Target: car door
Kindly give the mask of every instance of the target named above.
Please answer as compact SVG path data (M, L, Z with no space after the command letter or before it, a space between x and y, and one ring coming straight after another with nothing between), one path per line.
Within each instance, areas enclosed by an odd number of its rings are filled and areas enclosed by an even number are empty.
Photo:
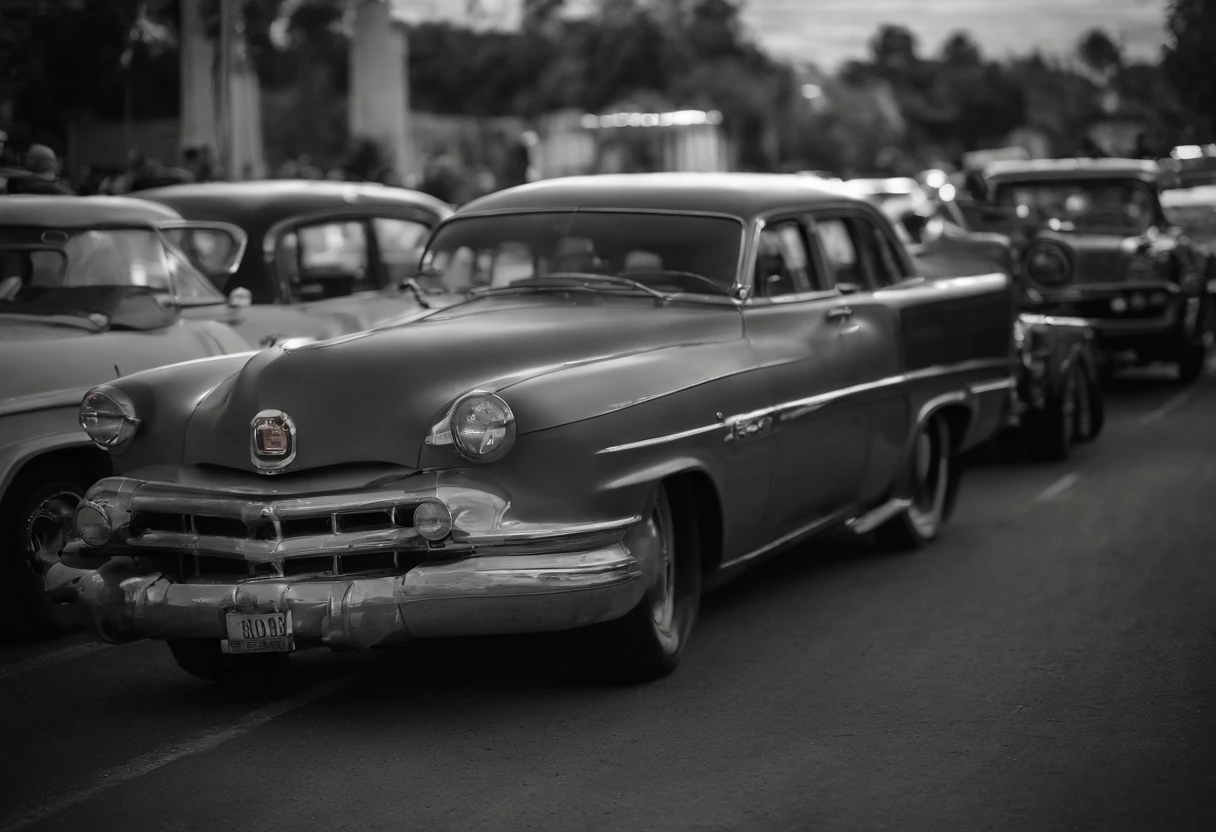
M740 427L745 431L754 430L756 440L771 435L776 455L768 515L774 539L793 533L846 510L854 497L854 473L864 462L866 430L840 408L822 405L841 389L840 358L841 324L837 315L846 298L824 287L821 262L814 257L802 215L769 217L758 232L753 273L753 293L743 309L748 337L768 377L773 408ZM738 441L753 441L749 435Z
M910 417L903 387L898 314L880 295L883 290L915 280L906 257L901 257L889 223L875 210L861 203L820 209L812 215L814 239L822 254L828 286L841 294L842 301L835 312L838 323L837 354L837 375L842 397L837 407L843 418L864 434L861 461L848 471L845 478L854 500L866 507L879 498L899 458Z

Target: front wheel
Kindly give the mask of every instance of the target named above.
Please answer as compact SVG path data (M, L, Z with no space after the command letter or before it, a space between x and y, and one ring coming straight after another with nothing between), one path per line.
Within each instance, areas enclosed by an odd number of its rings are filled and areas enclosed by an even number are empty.
M223 653L220 639L168 639L167 644L174 659L181 669L201 680L216 683L230 683L255 680L273 679L284 669L289 657L288 653L264 653L248 655L234 655Z
M13 482L0 504L0 593L7 621L2 628L6 639L27 640L54 635L63 630L45 593L44 585L46 572L58 561L63 542L63 523L71 516L92 480L78 466L61 459L37 463Z
M1208 356L1216 344L1216 316L1213 312L1211 298L1205 296L1201 301L1199 318L1196 322L1193 332L1188 336L1177 360L1178 380L1185 385L1190 385L1197 381L1205 368Z
M670 674L679 663L698 615L701 593L700 547L694 508L689 500L672 493L661 484L656 492L650 516L632 534L628 544L642 565L647 588L645 595L635 608L621 618L593 626L587 632L599 666L609 680L627 683L651 681Z
M910 462L912 486L910 506L874 531L878 541L883 547L900 551L908 551L921 548L938 536L948 514L953 460L951 456L950 430L944 416L938 415L929 419L918 433Z

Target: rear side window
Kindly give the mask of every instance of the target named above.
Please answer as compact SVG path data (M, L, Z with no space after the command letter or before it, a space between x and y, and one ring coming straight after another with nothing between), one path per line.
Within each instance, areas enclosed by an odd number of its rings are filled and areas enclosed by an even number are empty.
M281 238L276 258L280 271L290 282L293 292L302 300L315 300L343 296L376 289L375 281L369 268L367 242L364 226L360 221L333 221L300 227L286 234Z
M842 218L825 218L816 220L816 228L823 251L831 272L830 286L850 285L857 287L864 287L864 274L856 242L847 220Z
M806 242L801 225L796 220L785 220L770 225L761 230L754 277L755 297L774 297L811 291L810 262Z

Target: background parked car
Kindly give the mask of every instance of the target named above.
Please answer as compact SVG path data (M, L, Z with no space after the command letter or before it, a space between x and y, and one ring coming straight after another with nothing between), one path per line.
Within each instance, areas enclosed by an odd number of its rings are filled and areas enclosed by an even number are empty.
M188 220L233 222L247 233L250 243L234 270L216 269L195 241L184 235L177 241L226 296L242 288L250 293L253 305L284 305L326 321L328 335L357 331L420 308L413 290L402 285L414 273L426 239L435 224L452 213L451 206L421 192L375 184L293 180L226 183L222 182L179 185L140 192L137 197L172 207ZM307 335L296 327L290 335Z
M173 212L127 198L11 197L0 199L0 436L0 632L6 637L35 635L46 628L50 611L42 592L42 575L56 559L62 540L60 522L94 481L110 474L110 456L92 444L78 422L79 399L91 385L166 364L248 351L250 345L224 320L231 310L208 282L163 245L155 226ZM212 310L196 321L187 313Z

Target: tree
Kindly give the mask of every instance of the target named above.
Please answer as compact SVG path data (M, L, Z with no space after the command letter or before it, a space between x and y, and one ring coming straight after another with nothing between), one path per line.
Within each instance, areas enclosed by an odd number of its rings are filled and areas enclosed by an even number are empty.
M947 64L955 66L972 66L980 64L982 60L980 49L970 35L963 31L958 31L949 36L942 47L942 60Z
M917 51L918 43L916 36L908 29L902 26L888 24L880 27L879 32L870 40L870 49L876 66L889 72L898 72L909 68L918 61Z
M1102 29L1096 28L1089 31L1079 40L1077 50L1078 54L1085 66L1101 77L1112 78L1125 63L1122 48Z
M1194 110L1198 129L1211 130L1216 129L1216 52L1212 45L1216 40L1216 5L1208 0L1173 0L1168 13L1167 24L1172 40L1164 49L1163 68L1166 75L1184 102Z

